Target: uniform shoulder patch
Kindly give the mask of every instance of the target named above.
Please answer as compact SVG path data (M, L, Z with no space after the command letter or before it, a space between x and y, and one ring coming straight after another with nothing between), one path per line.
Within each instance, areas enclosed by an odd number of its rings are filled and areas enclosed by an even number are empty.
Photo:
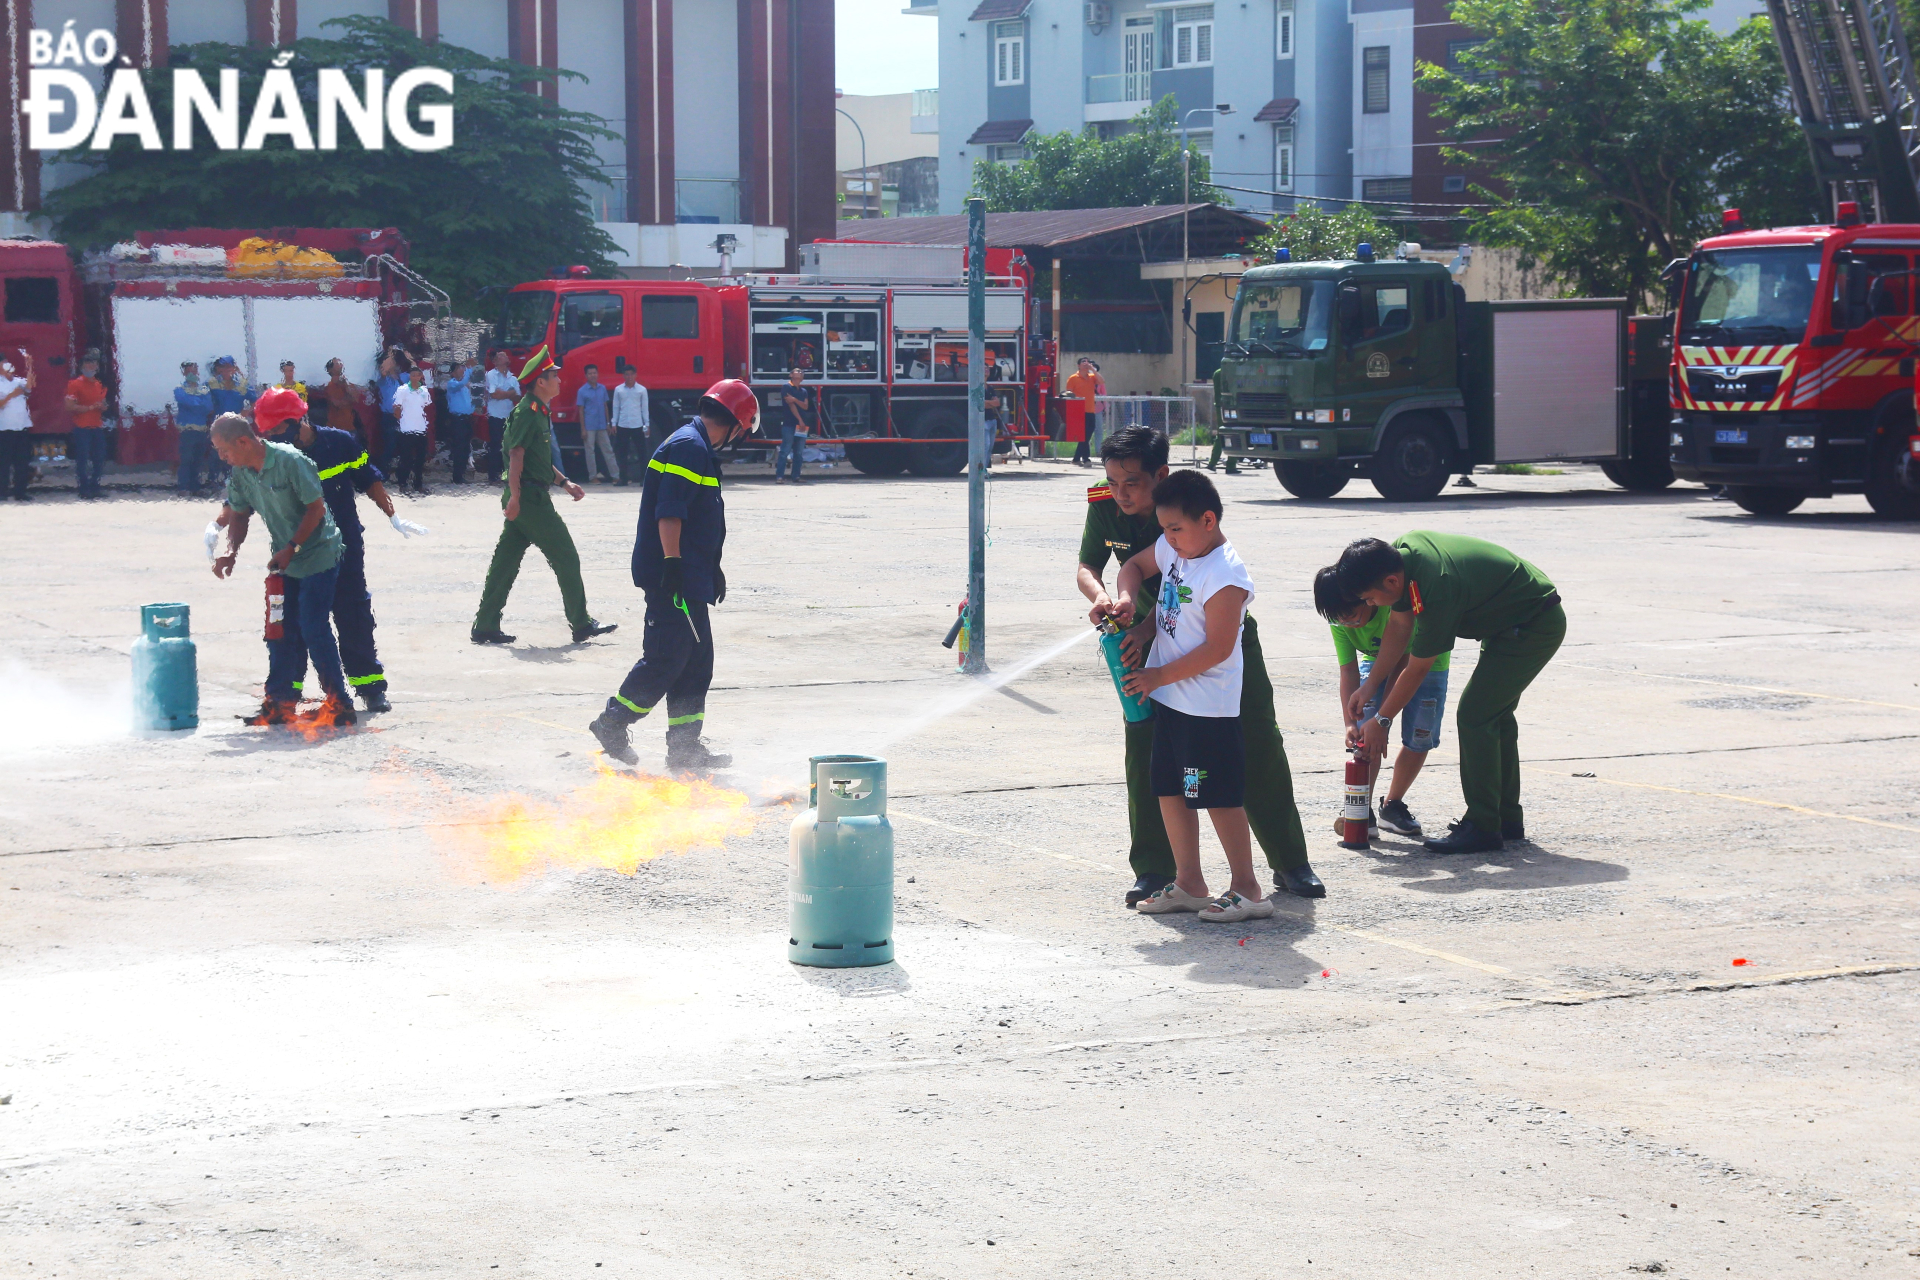
M1087 488L1087 499L1089 503L1095 503L1111 498L1111 485L1098 485Z
M1409 579L1408 588L1411 600L1411 611L1417 615L1424 610L1418 583Z

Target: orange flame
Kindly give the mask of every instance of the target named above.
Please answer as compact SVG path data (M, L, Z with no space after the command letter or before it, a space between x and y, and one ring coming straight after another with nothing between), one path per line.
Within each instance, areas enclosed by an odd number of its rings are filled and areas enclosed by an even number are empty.
M747 795L698 779L685 780L620 772L603 767L593 782L552 803L514 794L493 800L478 819L443 831L443 840L491 881L511 881L555 867L598 868L633 876L640 864L667 853L683 855L696 849L723 849L726 840L751 833L754 825Z

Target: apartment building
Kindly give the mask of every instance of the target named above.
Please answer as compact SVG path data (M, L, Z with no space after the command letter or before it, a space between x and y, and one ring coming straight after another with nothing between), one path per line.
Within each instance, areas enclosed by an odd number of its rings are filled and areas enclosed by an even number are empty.
M721 231L737 237L736 266L765 270L791 269L797 244L833 235L835 219L834 7L830 0L269 0L0 0L14 43L13 72L6 79L18 127L31 29L109 30L135 65L165 65L169 46L210 41L275 45L329 33L323 22L352 15L385 17L428 40L444 40L492 57L582 73L539 90L563 106L597 116L617 137L599 142L602 176L581 193L621 250L617 262L635 274L658 274L673 264L706 271L719 265L711 244ZM0 224L30 230L41 193L79 175L26 150L19 128L0 136Z
M1451 20L1449 0L1230 0L1210 5L1161 0L941 0L907 9L938 23L940 91L940 204L944 214L961 209L976 160L1018 160L1027 135L1093 127L1105 133L1121 131L1146 106L1171 93L1196 149L1210 156L1214 178L1242 209L1285 210L1298 199L1367 200L1420 213L1464 202L1480 174L1444 156L1440 127L1413 86L1416 60L1454 67L1480 36ZM1765 10L1758 0L1714 0L1701 16L1723 33Z

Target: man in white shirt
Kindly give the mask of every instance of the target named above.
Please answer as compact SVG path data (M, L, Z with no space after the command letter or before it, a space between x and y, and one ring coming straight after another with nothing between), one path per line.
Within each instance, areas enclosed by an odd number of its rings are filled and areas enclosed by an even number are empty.
M27 491L32 469L32 435L28 398L36 384L32 356L23 350L24 372L10 359L0 359L0 468L7 470L11 496L17 501L29 501L31 496Z
M424 483L424 470L427 452L428 410L432 400L432 390L425 385L423 369L417 362L409 372L409 381L395 391L391 409L398 423L397 458L395 476L396 486L406 490L409 471L413 477L412 491L423 496L428 493Z
M496 351L493 366L485 374L485 394L487 429L487 446L485 454L485 467L490 485L500 483L502 466L501 440L507 418L521 396L521 385L507 367L508 357L506 351Z
M621 460L620 485L629 484L633 471L644 468L651 455L650 414L647 388L638 383L636 368L629 364L623 371L624 380L612 390L611 426L614 433L613 439Z

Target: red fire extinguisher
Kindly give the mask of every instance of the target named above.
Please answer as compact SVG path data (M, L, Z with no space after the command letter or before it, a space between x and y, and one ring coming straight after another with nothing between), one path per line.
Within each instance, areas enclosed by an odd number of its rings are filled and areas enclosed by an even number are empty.
M285 577L277 572L267 575L265 581L265 596L266 602L264 639L277 640L284 638Z
M1369 850L1370 766L1366 747L1364 741L1354 749L1345 767L1345 797L1343 811L1343 829L1340 847L1355 850Z

